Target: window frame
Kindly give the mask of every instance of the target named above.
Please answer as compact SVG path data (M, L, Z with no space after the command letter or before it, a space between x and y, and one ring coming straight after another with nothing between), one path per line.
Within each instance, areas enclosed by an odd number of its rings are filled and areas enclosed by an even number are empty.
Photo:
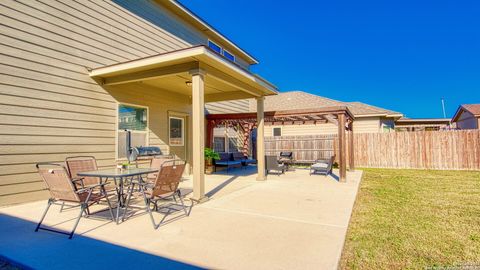
M168 134L169 146L172 147L181 147L185 146L185 118L177 116L168 116ZM172 144L171 131L171 119L174 119L181 120L181 144Z
M229 51L224 49L223 48L223 52L222 55L227 59L233 62L236 62L236 56ZM231 59L226 56L225 57L225 52L233 57L233 59Z
M146 145L144 146L149 146L150 124L150 122L149 107L147 106L135 104L122 102L117 102L116 110L117 110L116 114L116 118L115 147L115 159L118 160L125 160L128 158L119 158L119 153L118 149L119 143L119 132L124 130L120 130L119 127L120 123L119 122L120 119L119 114L119 110L121 105L131 107L137 108L146 109L147 117L147 124L145 130L146 131L133 130L129 130L133 133L145 133L146 135L145 143Z
M223 142L223 150L221 151L217 151L220 152L227 152L226 139L226 137L224 136L214 136L213 143L213 150L215 150L216 152L215 145L215 139L221 139Z
M223 47L218 44L215 42L209 39L208 38L207 46L215 52L221 55L223 55ZM210 46L210 43L219 48L220 50L220 52L218 52L213 48Z
M281 137L283 134L283 130L281 126L276 126L278 127L272 127L272 137ZM280 129L280 135L275 135L275 129Z

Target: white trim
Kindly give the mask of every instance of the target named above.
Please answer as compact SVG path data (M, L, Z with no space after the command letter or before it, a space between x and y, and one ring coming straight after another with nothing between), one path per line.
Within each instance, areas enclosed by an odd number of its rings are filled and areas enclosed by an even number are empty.
M116 161L120 160L124 160L127 158L122 158L120 159L118 155L118 150L119 128L119 106L122 105L133 107L146 109L147 113L147 124L146 129L145 131L131 130L132 133L145 133L146 135L146 143L145 147L149 145L149 135L150 131L149 127L150 123L149 111L149 107L147 106L135 104L122 102L116 102L116 113L115 134L115 159Z
M272 136L275 137L279 137L283 135L283 130L282 126L273 126L272 129ZM274 131L277 127L278 128L280 129L280 136L275 136Z
M169 116L168 121L168 132L169 146L172 147L180 147L185 146L185 118L181 117L173 116ZM181 120L181 140L181 144L173 144L172 146L171 137L170 128L171 119L174 119Z

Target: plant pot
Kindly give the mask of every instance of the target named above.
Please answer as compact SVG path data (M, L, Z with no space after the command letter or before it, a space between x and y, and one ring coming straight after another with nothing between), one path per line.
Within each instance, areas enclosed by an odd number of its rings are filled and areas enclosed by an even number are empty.
M205 174L212 174L213 172L213 166L211 165L206 165L205 168Z

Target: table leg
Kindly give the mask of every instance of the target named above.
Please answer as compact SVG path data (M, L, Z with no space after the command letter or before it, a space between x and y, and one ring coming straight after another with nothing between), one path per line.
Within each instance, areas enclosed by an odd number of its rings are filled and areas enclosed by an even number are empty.
M117 192L117 197L118 199L116 213L116 223L118 226L119 222L120 208L123 207L123 182L121 177L120 177L117 182L117 178L115 176L114 179Z

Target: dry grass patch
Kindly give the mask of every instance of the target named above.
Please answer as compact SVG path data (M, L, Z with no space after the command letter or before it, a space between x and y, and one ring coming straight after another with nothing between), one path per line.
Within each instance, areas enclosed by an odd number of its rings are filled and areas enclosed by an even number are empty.
M480 172L451 171L403 170L367 169L366 168L349 227L341 262L341 269L421 269L437 266L476 265L480 268Z

